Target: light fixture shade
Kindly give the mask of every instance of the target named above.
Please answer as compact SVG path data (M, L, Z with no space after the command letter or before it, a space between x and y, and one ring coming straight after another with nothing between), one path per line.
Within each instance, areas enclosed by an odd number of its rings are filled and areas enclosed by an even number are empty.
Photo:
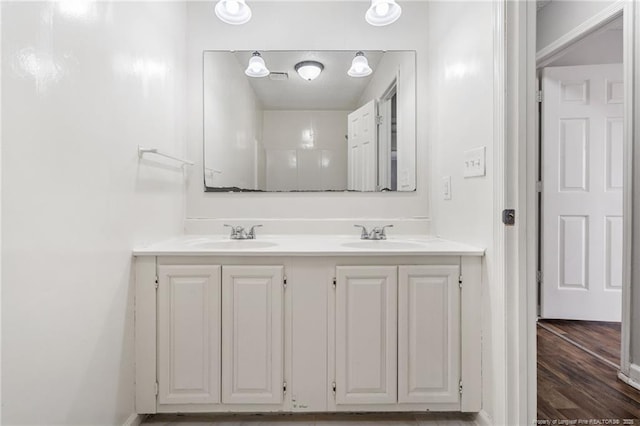
M215 7L215 15L221 20L229 24L236 25L244 24L250 20L252 15L251 10L244 0L219 0Z
M401 7L397 4L395 0L372 0L370 8L366 12L365 18L368 23L375 26L383 26L388 25L396 21L400 16L402 12Z
M315 61L303 61L296 64L295 67L296 72L304 79L309 81L313 80L318 77L324 68L323 64L319 62Z
M351 68L347 72L348 75L352 77L365 77L370 75L373 71L369 65L366 57L363 52L359 51L356 55L352 61Z
M264 60L261 56L259 52L255 51L249 61L248 67L245 71L245 74L250 77L263 77L268 76L270 72L267 68Z

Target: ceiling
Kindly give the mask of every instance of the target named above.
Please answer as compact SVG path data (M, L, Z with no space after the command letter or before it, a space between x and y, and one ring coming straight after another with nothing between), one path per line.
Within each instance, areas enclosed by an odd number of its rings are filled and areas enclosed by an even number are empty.
M289 79L283 80L274 80L269 77L257 78L247 78L264 109L269 110L354 110L358 105L359 98L374 74L363 78L354 78L347 75L348 70L355 55L356 51L260 51L268 69L273 73L287 73ZM312 81L303 80L296 72L294 68L297 62L312 60L320 62L325 66L319 77ZM383 51L363 51L375 73L376 67L384 55ZM236 51L234 54L242 71L245 69L252 54L252 51Z

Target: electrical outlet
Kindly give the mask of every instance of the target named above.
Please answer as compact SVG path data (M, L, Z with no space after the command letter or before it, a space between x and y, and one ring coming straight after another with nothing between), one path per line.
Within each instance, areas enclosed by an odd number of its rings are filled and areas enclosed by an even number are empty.
M464 152L464 177L466 178L482 176L486 176L485 156L486 158L486 147L482 147Z

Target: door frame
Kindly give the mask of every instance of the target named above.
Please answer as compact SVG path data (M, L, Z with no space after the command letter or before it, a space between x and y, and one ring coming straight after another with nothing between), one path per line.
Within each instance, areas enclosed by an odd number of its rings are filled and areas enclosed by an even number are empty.
M535 205L538 160L535 143L537 113L535 60L536 36L536 2L503 0L494 3L494 20L498 23L495 36L494 107L494 199L494 214L496 222L494 229L494 280L500 280L495 285L503 289L505 322L502 326L506 335L500 357L506 360L506 376L497 381L496 405L493 424L531 424L536 418L536 289L537 257L535 239L537 216ZM516 209L515 226L505 226L500 219L504 208Z
M640 7L635 7L633 1L619 0L536 53L536 12L535 1L525 5L507 1L507 37L523 49L520 55L507 43L506 54L507 73L502 84L506 91L506 104L513 106L505 113L507 134L514 143L505 145L506 155L513 160L511 164L505 164L504 174L496 174L496 179L514 178L516 189L512 205L521 213L514 238L506 241L496 240L495 245L502 248L500 261L504 262L505 276L516 279L516 304L507 305L507 322L512 332L512 343L507 345L508 363L508 379L506 385L514 384L513 393L507 393L507 404L516 407L507 417L516 423L532 423L537 417L536 307L537 301L537 270L538 194L536 189L537 169L540 161L538 146L538 111L536 99L536 69L548 62L563 49L580 40L603 25L622 15L623 19L624 58L623 75L625 90L624 111L625 120L623 141L625 154L623 200L624 257L623 261L621 370L619 377L629 383L630 359L632 254L633 208L634 201L633 192L633 153L634 122L640 118L634 115L634 101L640 98L640 85L634 86L634 70L640 71L639 54L640 45L634 43L635 24L640 21ZM513 249L517 252L516 259L503 248L510 243L514 243ZM520 371L526 371L525 377L519 377L513 365L521 367ZM509 181L505 179L503 188L509 189Z
M392 127L391 118L392 114L387 114L387 109L391 112L391 99L398 94L399 70L394 78L380 97L377 102L377 116L380 117L381 122L378 122L377 129L378 134L377 139L378 160L377 165L377 189L378 191L384 188L391 188L391 141ZM382 161L386 163L382 166ZM382 129L384 129L384 136L382 130ZM382 154L384 149L384 157Z

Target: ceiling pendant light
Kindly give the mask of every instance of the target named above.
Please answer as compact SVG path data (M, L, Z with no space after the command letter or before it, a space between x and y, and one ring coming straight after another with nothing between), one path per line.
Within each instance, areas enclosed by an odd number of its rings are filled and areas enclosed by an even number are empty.
M265 64L264 60L261 56L259 52L255 51L249 61L248 67L246 68L245 73L248 77L265 77L270 73Z
M400 6L396 2L395 0L372 0L370 8L366 12L365 18L368 23L375 26L383 26L388 25L396 21L400 16L402 11Z
M362 51L358 51L352 62L351 68L347 72L348 75L352 77L364 77L369 76L372 72L372 70L368 63L368 61L366 57Z
M324 66L322 63L315 61L303 61L296 64L295 67L296 72L304 79L309 81L313 80L318 77L324 68Z
M249 21L252 15L251 10L244 0L219 0L215 7L215 13L218 18L224 22L235 25L243 24Z

